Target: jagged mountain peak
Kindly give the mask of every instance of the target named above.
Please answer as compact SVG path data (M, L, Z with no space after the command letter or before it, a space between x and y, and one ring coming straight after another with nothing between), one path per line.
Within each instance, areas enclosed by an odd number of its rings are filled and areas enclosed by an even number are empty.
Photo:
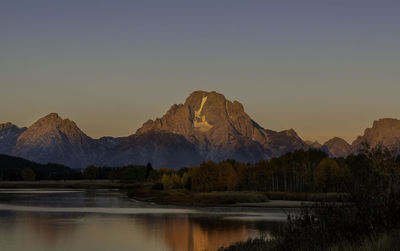
M9 132L14 132L12 133L19 132L23 133L22 132L28 128L24 127L21 127L21 128L14 124L10 122L5 122L7 123L0 123L0 132L1 132L5 133L7 130L7 134Z
M50 113L34 123L18 137L16 144L13 150L13 154L24 158L42 163L52 162L65 164L72 166L81 167L85 165L87 157L90 155L93 147L93 140L80 130L74 122L68 119L63 119L56 113Z
M321 145L318 141L312 141L308 140L304 142L310 147L316 149L318 149L322 147L322 143Z
M58 113L53 112L51 113L50 113L43 118L50 119L61 119L59 115L58 114Z
M78 137L83 138L90 138L78 128L75 122L68 119L64 119L60 117L57 113L51 113L41 118L34 123L19 137L18 141L30 140L29 141L44 137L44 135L47 140L51 140L57 138L61 139L62 137L66 138L71 141L72 144L75 140L73 139Z
M216 92L195 91L187 98L183 106L188 108L189 117L194 128L202 132L207 132L216 127L229 123L235 127L237 124L235 120L239 116L247 116L248 121L250 118L245 114L243 105L236 101L232 102L226 99L224 95ZM240 128L235 128L239 129L240 132Z
M370 134L374 134L378 133L382 135L383 134L388 137L391 135L395 137L400 137L400 120L392 118L384 118L376 120L373 123L372 128L369 128L365 129L364 136ZM378 135L374 135L378 137L380 136Z
M205 97L212 99L216 99L222 101L222 102L226 101L226 99L224 95L215 91L209 91L211 92L200 90L198 90L193 92L186 98L185 103L185 104L192 103L190 102L195 101L197 104L198 102L198 101Z
M53 162L60 163L74 167L84 167L89 164L105 165L130 164L153 162L155 167L182 167L208 160L220 161L229 158L244 162L252 162L273 157L298 149L307 149L306 145L293 129L285 130L279 132L265 129L259 125L245 112L245 108L240 102L227 100L225 96L217 92L195 91L189 95L183 103L172 105L165 115L154 120L149 120L132 136L121 138L102 138L95 140L84 134L72 120L62 118L56 113L51 113L38 120L19 136L17 141L12 150L12 154L42 163Z
M392 123L399 124L400 122L400 120L399 120L395 118L381 118L379 119L374 121L373 123L373 127L384 124L394 124Z
M345 157L351 153L351 146L348 142L343 139L338 137L335 137L325 142L323 146L324 146L328 149L329 153L335 157Z
M75 122L69 119L68 118L64 119L61 117L56 113L51 113L39 119L35 124L47 124L52 125L59 124L57 125L64 124L75 124Z
M182 134L189 134L210 133L220 127L229 125L231 126L235 126L235 121L238 117L243 116L250 121L250 118L244 112L243 105L236 101L233 103L225 98L225 96L217 92L195 91L189 95L183 104L177 104L173 105L162 118L158 118L155 120L150 120L143 124L142 128L138 129L137 133L145 133L151 130L159 130Z
M339 137L333 137L333 138L324 143L324 144L337 143L337 142L344 143L348 145L350 145L347 141Z
M163 131L182 135L190 142L200 148L200 152L204 154L204 159L208 159L217 160L225 158L230 153L235 152L243 160L247 159L244 155L248 156L247 160L255 160L279 155L282 153L296 149L305 148L306 144L301 139L293 129L277 132L263 128L251 119L240 102L227 100L224 95L216 92L196 91L188 96L183 104L173 105L163 117L155 120L149 120L137 131L137 135L153 132Z
M289 136L298 137L299 137L297 133L294 129L291 128L291 129L281 131L281 133L283 133Z
M363 136L359 136L352 144L352 148L354 152L360 151L363 147L363 143L367 143L372 147L376 147L377 145L381 145L388 148L392 150L399 150L400 144L400 120L393 118L383 118L374 121L372 127L365 129Z
M10 122L5 122L7 123L0 123L0 131L6 129L13 127L18 127Z
M7 123L0 123L0 131L10 130L17 131L21 131L21 130L23 131L27 129L26 127L19 127L16 125L10 122L5 122Z

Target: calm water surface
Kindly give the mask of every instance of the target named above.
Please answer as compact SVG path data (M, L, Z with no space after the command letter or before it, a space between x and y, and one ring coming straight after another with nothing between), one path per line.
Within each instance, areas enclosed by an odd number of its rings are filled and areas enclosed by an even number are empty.
M286 219L286 212L275 209L262 209L241 208L237 209L225 208L189 208L163 207L148 203L143 203L128 199L124 194L118 191L102 190L57 190L35 189L0 189L0 250L10 251L21 250L39 251L90 250L103 251L143 250L156 251L217 250L219 246L226 245L253 237L262 236L271 237Z

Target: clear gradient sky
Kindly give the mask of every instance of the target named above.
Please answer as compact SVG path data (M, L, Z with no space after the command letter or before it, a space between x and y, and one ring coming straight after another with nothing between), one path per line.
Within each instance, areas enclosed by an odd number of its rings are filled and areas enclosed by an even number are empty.
M193 90L220 91L229 99L242 102L248 114L263 127L275 130L294 128L302 138L324 142L335 135L351 141L376 119L384 117L400 118L400 1L369 0L263 1L207 0L195 1L148 0L144 1L26 0L2 0L0 10L0 122L10 121L20 126L29 126L37 119L51 112L56 112L77 122L78 126L90 136L125 136L133 133L147 120L162 116L173 103L182 103Z

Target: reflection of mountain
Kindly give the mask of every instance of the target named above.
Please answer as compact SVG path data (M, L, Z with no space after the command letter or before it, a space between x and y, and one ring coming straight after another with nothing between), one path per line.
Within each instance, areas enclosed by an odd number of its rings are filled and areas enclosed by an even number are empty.
M248 229L257 229L253 222L226 220L219 218L210 216L204 217L199 217L184 215L179 217L173 216L163 216L159 217L151 216L144 216L137 219L137 223L141 225L143 229L149 232L154 232L154 225L156 224L160 235L164 240L170 250L183 251L189 251L218 250L219 247L224 246L228 246L236 242L246 240L250 237L253 237L257 234Z

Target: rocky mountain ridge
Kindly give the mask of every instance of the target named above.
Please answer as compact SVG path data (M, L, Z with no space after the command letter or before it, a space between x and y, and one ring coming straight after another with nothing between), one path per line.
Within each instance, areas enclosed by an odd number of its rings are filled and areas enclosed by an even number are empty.
M371 148L373 148L379 145L386 147L391 150L398 152L400 148L400 120L391 118L385 118L374 121L371 128L366 128L364 132L363 136L359 136L351 145L351 151L356 153L361 151L364 148L363 143L367 143Z
M63 119L55 113L52 113L40 119L32 125L19 136L13 149L12 154L16 156L41 163L46 163L50 162L63 164L68 166L77 167L82 167L92 163L95 159L94 153L95 145L93 140L80 130L74 122L68 119Z
M364 135L356 139L351 145L342 139L336 137L326 142L322 145L317 142L304 142L293 129L278 132L266 129L254 122L245 111L243 105L237 101L230 102L221 94L214 92L196 91L189 95L183 104L175 104L160 118L148 121L132 135L120 138L106 137L94 139L86 135L73 121L59 117L56 113L52 113L40 119L28 128L20 128L10 123L0 124L0 153L10 154L41 163L53 162L75 167L84 167L90 164L115 166L152 163L155 168L162 167L178 168L195 164L209 160L219 161L229 158L244 162L255 162L259 160L272 158L297 149L319 149L334 157L344 157L359 150L362 142L366 142L373 146L380 144L391 147L400 146L400 121L395 119L382 119L374 122L373 127L366 129Z
M278 156L286 152L305 147L305 144L293 129L279 132L264 129L254 121L250 117L244 110L243 105L237 101L232 102L228 100L221 94L214 92L195 91L186 99L185 104L173 105L165 115L161 118L147 121L137 132L138 135L156 131L162 131L182 135L191 143L197 146L204 159L221 160L228 158L233 158L240 161L253 162L262 159Z

